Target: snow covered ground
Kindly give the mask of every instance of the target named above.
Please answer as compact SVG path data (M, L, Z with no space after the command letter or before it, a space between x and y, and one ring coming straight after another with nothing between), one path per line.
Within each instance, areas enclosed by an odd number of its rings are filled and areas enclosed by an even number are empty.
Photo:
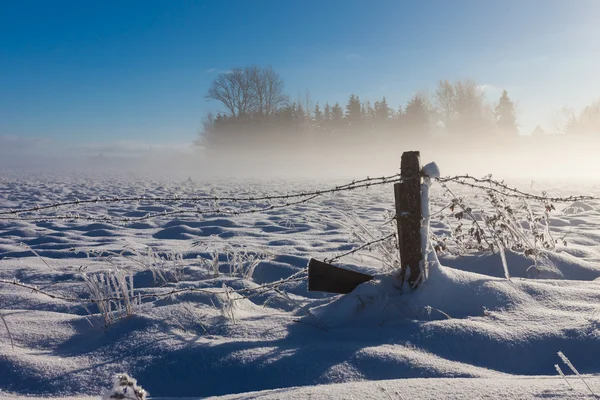
M307 203L239 216L176 214L134 222L0 220L0 279L19 282L62 297L90 298L90 278L112 271L133 282L135 296L143 296L129 317L116 314L108 324L94 304L50 298L44 294L7 283L0 284L0 310L12 335L0 324L0 398L32 397L95 398L109 388L114 373L129 372L155 398L199 398L214 396L225 399L298 399L585 398L600 393L600 362L600 201L558 205L549 217L552 235L567 241L539 258L537 268L532 271L533 260L516 251L506 253L512 280L506 281L500 255L477 251L461 256L440 252L441 267L432 264L429 278L418 292L400 294L382 259L381 248L346 256L336 264L376 275L376 279L343 296L307 291L306 279L284 283L277 292L248 290L302 272L310 258L324 259L349 251L363 242L358 236L375 238L392 233L393 188L388 185L324 195ZM68 200L134 196L213 195L256 196L327 188L343 182L214 180L204 181L37 174L5 174L0 180L0 211ZM113 219L142 217L150 213L193 211L197 205L183 202L168 203L140 201L90 204L43 211L47 215L108 216ZM434 184L432 199L432 232L440 236L449 231L447 201ZM535 185L534 190L548 189L550 194L600 194L600 188L589 185ZM473 209L484 208L484 199L468 189L464 194ZM561 350L582 375L580 380L558 357ZM218 208L250 209L251 205L219 201ZM559 377L554 364L559 364L569 380ZM160 295L177 289L183 292L169 296Z

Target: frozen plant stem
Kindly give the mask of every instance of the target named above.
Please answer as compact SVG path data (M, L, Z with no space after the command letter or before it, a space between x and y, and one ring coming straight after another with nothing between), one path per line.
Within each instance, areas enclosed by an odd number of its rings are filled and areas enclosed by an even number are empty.
M572 372L576 374L578 378L582 381L587 388L594 397L597 397L595 393L592 390L587 383L583 378L578 371L566 356L560 351L559 350L558 355L565 364L570 368Z
M14 341L11 333L7 323L3 314L0 311L0 319L2 319L2 321L8 334L11 344L13 350L13 352L15 348L14 345Z
M555 368L559 374L561 376L562 376L565 381L572 391L573 390L575 389L573 388L564 374L562 370L558 364L554 364Z

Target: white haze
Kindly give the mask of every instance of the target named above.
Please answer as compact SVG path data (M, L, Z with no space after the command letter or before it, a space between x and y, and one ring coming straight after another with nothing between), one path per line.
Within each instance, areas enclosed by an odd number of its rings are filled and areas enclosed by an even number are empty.
M402 151L420 150L422 162L436 161L442 170L443 175L469 174L475 176L491 174L497 179L542 180L556 179L582 182L596 179L596 171L600 170L598 152L600 141L590 136L543 135L538 137L522 136L509 143L473 138L466 140L443 137L430 139L425 143L390 144L375 140L367 145L345 144L342 137L335 145L280 145L275 148L233 148L214 151L190 143L152 143L125 141L100 144L62 144L41 138L0 137L0 171L103 174L108 173L200 179L221 178L279 179L298 178L319 180L389 175L398 172Z

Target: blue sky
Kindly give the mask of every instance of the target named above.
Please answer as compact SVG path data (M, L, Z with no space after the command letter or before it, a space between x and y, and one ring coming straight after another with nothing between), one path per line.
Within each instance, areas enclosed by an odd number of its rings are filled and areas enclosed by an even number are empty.
M600 2L595 0L561 1L554 0L388 1L293 1L289 0L221 1L170 1L136 0L124 1L0 0L0 135L21 138L44 137L57 142L92 143L124 140L152 142L192 142L196 137L203 115L219 106L204 99L209 84L217 72L253 64L273 66L285 79L287 92L294 98L307 88L313 100L345 103L350 92L374 101L385 95L394 107L406 102L415 92L426 90L432 93L439 79L473 78L488 89L490 100L496 100L504 87L519 106L522 132L529 132L539 123L551 130L551 112L566 104L579 109L600 96L600 15Z

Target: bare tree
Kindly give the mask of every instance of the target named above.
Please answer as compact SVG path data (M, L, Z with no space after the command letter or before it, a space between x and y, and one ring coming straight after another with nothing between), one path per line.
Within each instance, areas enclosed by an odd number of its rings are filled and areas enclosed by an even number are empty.
M284 94L284 82L280 75L270 67L266 67L261 69L262 85L260 85L263 101L263 114L269 117L275 115L278 109L288 103L289 99L287 95Z
M268 91L268 86L262 69L257 66L246 67L245 71L252 86L253 90L252 112L259 115L260 117L268 115L268 107L267 103Z
M437 107L437 111L446 128L456 132L467 133L475 133L491 128L492 116L491 109L485 101L485 93L475 81L470 79L458 80L453 84L446 80L438 82L438 87L435 93L435 98Z
M255 65L244 69L235 69L229 72L220 74L213 80L206 97L208 99L220 101L225 107L230 116L237 118L249 115L255 115L260 118L273 116L279 108L287 103L288 97L283 93L284 87L284 82L280 75L270 67L262 68Z
M236 69L229 72L219 74L213 81L210 87L206 98L220 101L226 108L232 117L239 117L248 114L255 99L254 86L251 79L248 70Z
M600 101L595 101L590 105L585 107L579 115L578 118L573 111L565 127L565 132L571 134L571 133L580 134L600 134Z
M441 120L446 126L454 117L454 101L455 97L454 88L452 84L447 80L442 81L440 80L434 96L437 104L437 110Z
M485 107L484 100L485 93L475 81L470 79L463 80L459 80L455 83L454 88L455 97L454 98L454 110L460 115L474 116L482 113L482 111Z
M577 124L577 119L574 108L565 105L558 110L552 110L551 115L552 126L556 133L560 133L562 134L566 133L573 127Z

